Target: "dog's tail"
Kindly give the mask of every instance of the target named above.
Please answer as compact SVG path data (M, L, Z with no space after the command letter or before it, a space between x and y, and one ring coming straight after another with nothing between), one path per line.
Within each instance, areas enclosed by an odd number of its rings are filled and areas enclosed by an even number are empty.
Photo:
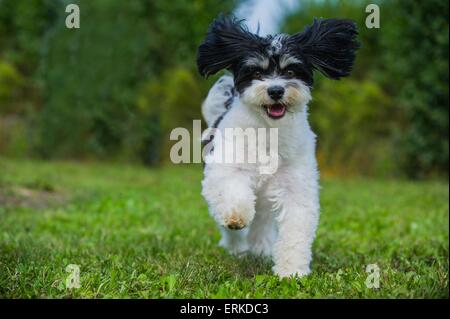
M232 76L224 75L216 82L210 90L207 97L202 105L202 112L203 116L209 127L217 127L222 118L231 107L236 96L236 92L234 86L234 82Z

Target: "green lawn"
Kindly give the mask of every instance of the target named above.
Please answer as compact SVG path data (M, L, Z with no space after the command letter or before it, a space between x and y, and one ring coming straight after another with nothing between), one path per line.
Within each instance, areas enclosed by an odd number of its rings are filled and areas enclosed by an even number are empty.
M64 162L51 163L0 159L0 297L77 298L185 298L253 298L331 298L396 298L448 298L449 197L448 182L417 182L359 179L326 179L322 181L322 214L314 249L313 274L298 280L279 280L271 274L271 261L253 257L234 258L217 246L219 233L200 194L201 166L169 167L151 170L142 167ZM81 288L66 290L65 283L68 274L65 269L68 264L78 264L81 271ZM377 264L380 269L380 288L366 288L367 264Z

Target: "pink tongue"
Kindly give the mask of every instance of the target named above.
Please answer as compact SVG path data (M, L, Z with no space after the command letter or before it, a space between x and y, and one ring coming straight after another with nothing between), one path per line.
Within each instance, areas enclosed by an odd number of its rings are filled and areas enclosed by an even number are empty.
M280 104L275 104L268 107L268 112L271 116L278 117L284 115L285 111L285 106Z

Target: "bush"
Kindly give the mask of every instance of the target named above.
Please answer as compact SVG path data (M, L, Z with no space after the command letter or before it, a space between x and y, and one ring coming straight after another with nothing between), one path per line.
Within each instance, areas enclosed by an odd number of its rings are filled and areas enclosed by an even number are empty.
M182 67L175 67L165 72L161 77L156 80L150 81L144 86L138 99L139 109L145 114L151 114L160 121L161 134L159 143L161 159L168 159L169 149L172 143L169 139L170 132L173 128L182 127L189 129L192 127L193 120L202 118L200 106L207 89L204 81L200 79L194 72Z
M74 30L65 28L63 21L64 7L59 11L63 13L44 45L46 49L40 70L44 85L44 108L38 114L36 125L37 134L36 147L38 153L45 157L73 157L94 156L102 158L119 156L127 132L128 122L132 117L137 84L142 77L142 70L146 70L146 57L149 47L149 35L145 19L142 15L142 2L82 1L82 28Z
M313 100L310 106L312 127L319 136L318 143L318 155L321 166L326 168L329 172L373 174L386 175L392 168L388 161L392 156L392 150L389 138L392 123L391 116L396 110L391 108L389 99L383 91L374 81L357 81L349 78L344 81L333 81L327 80L321 81L316 88L317 92L313 92Z
M138 159L150 164L158 162L164 152L168 128L188 124L190 128L193 114L199 119L200 106L204 93L196 75L195 58L197 46L206 31L206 26L217 13L231 6L232 0L220 3L210 0L201 0L194 4L184 1L167 2L162 0L152 1L113 2L104 0L94 1L79 0L81 11L81 28L76 30L66 29L64 25L65 13L63 3L57 2L55 10L58 14L44 36L39 64L39 77L42 83L42 108L36 110L33 123L33 143L35 151L44 158L59 157L81 158L86 157L133 160ZM148 97L151 108L145 111L142 107L142 96L146 84L161 85L162 92Z
M19 99L19 95L24 84L24 80L23 78L15 66L0 59L0 115L9 113L18 112L14 108L16 99Z
M397 135L398 163L410 177L421 177L433 174L444 174L448 178L449 143L448 134L449 124L448 57L449 35L448 12L448 1L437 0L427 1L417 1L397 0L393 3L392 14L388 14L384 28L385 34L383 38L384 56L385 63L390 66L385 75L384 80L386 86L393 89L397 103L403 108L407 124L404 130L398 130Z

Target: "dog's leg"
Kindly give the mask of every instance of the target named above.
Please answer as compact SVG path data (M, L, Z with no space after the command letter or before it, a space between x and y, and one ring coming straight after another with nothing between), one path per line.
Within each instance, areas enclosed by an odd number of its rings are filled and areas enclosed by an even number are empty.
M311 247L314 239L319 215L319 207L317 175L315 165L308 165L309 167L291 167L283 171L281 171L274 186L272 198L278 208L277 223L278 229L277 238L273 248L273 256L274 264L273 271L278 275L282 277L298 275L302 276L310 273L310 264L312 257Z
M252 185L252 179L242 171L229 167L210 164L205 169L205 176L202 185L202 194L206 200L209 206L209 211L221 227L222 238L219 245L225 248L232 254L239 254L245 252L248 248L246 240L248 229L242 229L251 223L255 214L255 197Z
M220 246L228 250L231 254L235 255L239 255L244 253L248 251L247 237L248 229L234 230L229 229L224 227L219 227L222 235L219 245Z
M272 204L266 199L263 193L262 196L258 196L256 207L255 217L250 227L248 235L248 240L249 250L252 254L271 257L272 253L272 249L276 236L276 223L274 218L274 214L272 210Z
M208 164L205 168L205 176L202 182L202 194L208 203L210 212L221 227L222 226L234 230L242 229L250 224L255 214L255 199L254 188L251 176L243 170L218 164Z
M220 78L213 86L210 90L207 97L202 105L202 112L203 116L209 127L212 127L219 117L223 116L223 115L231 105L233 98L234 92L234 88L233 77L225 75Z

